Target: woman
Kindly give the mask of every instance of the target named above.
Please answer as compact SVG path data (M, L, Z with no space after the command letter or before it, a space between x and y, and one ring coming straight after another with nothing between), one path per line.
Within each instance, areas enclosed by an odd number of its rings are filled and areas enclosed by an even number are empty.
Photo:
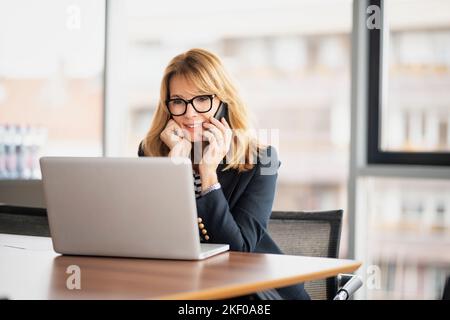
M193 170L201 239L206 242L230 244L230 250L250 252L271 253L282 253L267 232L267 225L271 214L275 191L278 167L280 166L276 151L273 147L260 145L250 133L247 110L218 57L204 49L192 49L173 58L166 69L161 83L160 100L149 131L139 147L138 156L149 156L190 157L193 161ZM310 299L301 284L257 293L256 298L267 299ZM213 117L220 106L226 104L228 115L218 120Z

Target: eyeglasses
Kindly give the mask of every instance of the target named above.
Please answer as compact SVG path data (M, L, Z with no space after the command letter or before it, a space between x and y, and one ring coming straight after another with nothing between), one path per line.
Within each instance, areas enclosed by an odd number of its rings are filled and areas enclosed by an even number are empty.
M187 110L187 104L191 104L196 112L201 113L205 113L211 110L213 100L216 95L215 94L211 95L202 95L196 96L189 100L185 100L181 98L175 98L166 100L166 105L171 115L175 116L179 116L185 114Z

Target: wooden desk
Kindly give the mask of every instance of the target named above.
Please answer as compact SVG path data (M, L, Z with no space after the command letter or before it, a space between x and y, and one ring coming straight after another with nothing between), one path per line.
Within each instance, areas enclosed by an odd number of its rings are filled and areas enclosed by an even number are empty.
M350 260L319 258L283 255L228 252L200 261L183 261L148 259L114 258L72 256L62 256L53 251L50 238L23 236L0 234L0 296L12 299L217 299L234 297L266 289L285 286L297 283L329 277L341 273L352 272L359 268L360 263ZM70 275L66 271L69 265L78 265L81 270L81 290L68 290L65 284Z

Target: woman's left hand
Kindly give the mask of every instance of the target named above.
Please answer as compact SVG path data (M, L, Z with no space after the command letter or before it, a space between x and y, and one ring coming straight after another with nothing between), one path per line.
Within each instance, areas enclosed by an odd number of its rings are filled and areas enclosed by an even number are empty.
M210 144L205 149L201 160L199 166L200 175L215 174L218 165L226 155L230 149L232 138L232 132L231 128L224 117L220 121L212 117L208 120L212 123L204 122L203 135Z

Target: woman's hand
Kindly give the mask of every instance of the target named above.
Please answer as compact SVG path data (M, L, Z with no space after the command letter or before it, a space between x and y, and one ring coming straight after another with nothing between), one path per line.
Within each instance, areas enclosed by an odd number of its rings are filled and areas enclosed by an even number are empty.
M211 123L205 122L203 123L204 127L203 135L210 144L205 149L199 165L199 171L202 181L202 189L217 182L216 170L218 165L226 155L230 149L232 138L232 130L224 117L220 121L212 117L209 119Z
M170 148L169 157L179 156L184 157L190 157L191 146L192 148L191 142L187 139L183 130L173 119L170 119L167 124L165 128L160 135L160 139Z

